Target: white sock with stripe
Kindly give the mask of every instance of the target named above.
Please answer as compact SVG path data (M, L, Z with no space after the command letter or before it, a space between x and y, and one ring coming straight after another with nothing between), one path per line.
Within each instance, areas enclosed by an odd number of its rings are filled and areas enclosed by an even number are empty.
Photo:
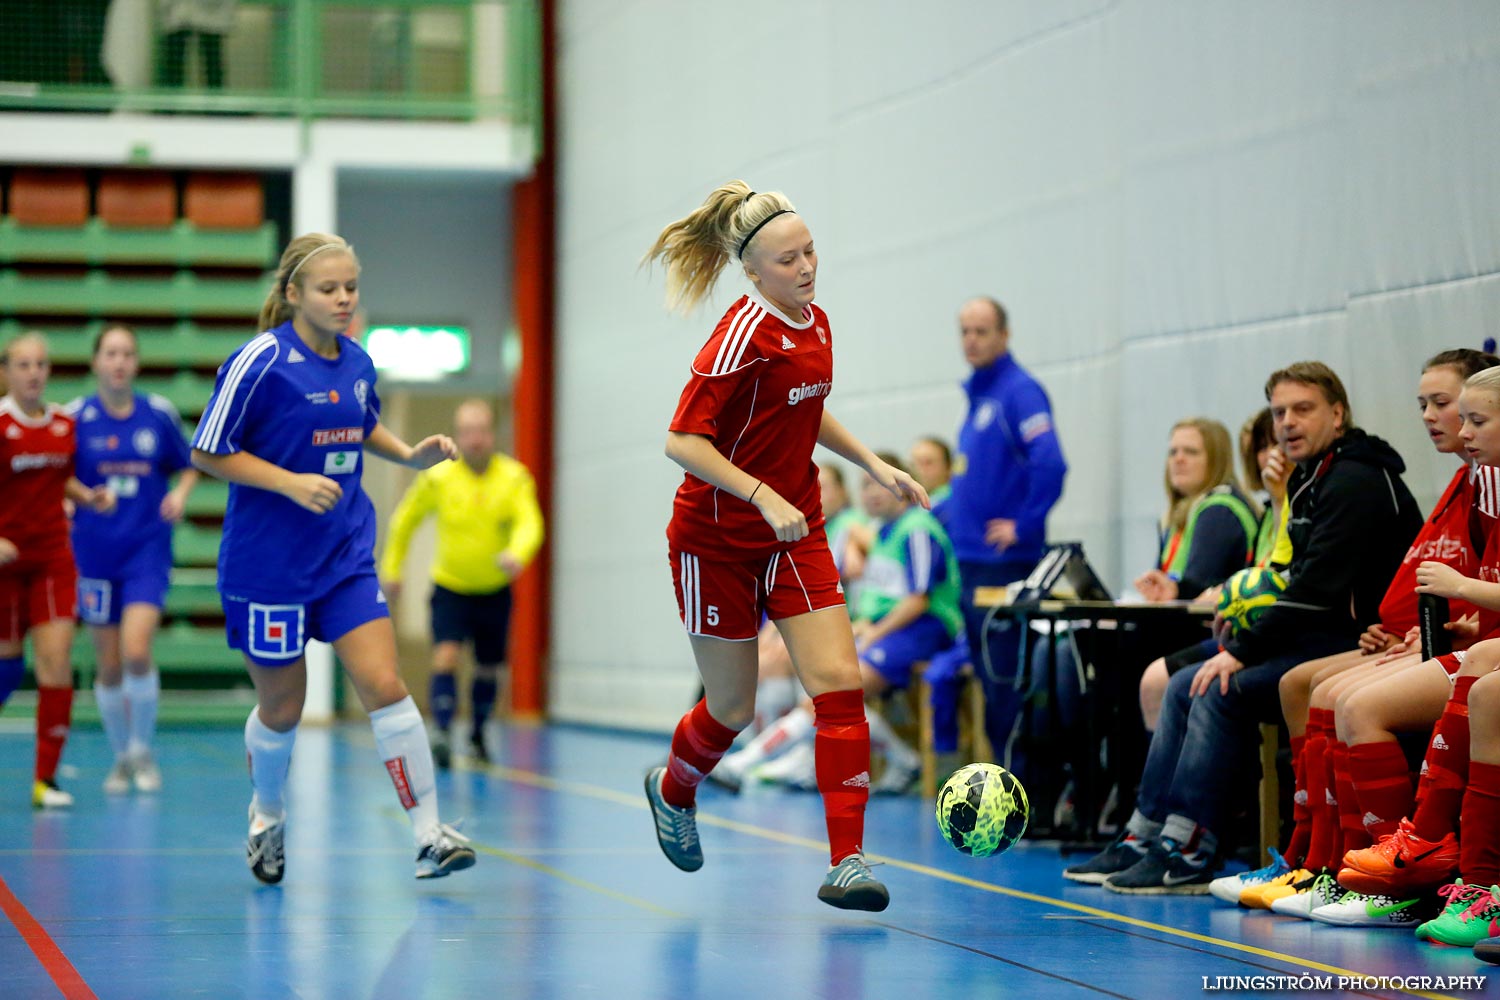
M420 847L436 837L439 821L433 759L423 720L414 700L409 695L400 701L370 713L370 719L378 750L402 804L412 824L415 842Z
M159 702L160 683L158 671L153 667L144 675L126 674L123 685L124 695L129 708L129 739L131 752L149 751L153 741Z

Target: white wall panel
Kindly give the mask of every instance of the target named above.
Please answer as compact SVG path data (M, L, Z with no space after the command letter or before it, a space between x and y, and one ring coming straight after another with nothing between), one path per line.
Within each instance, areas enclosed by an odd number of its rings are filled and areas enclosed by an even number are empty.
M955 313L966 296L993 293L1011 310L1014 352L1048 387L1072 473L1050 526L1054 538L1082 538L1109 580L1120 585L1151 561L1166 429L1179 417L1206 413L1234 429L1261 404L1264 376L1289 361L1321 357L1346 376L1359 422L1393 441L1409 459L1413 492L1429 503L1451 470L1420 434L1412 400L1419 361L1442 346L1476 346L1496 325L1500 192L1500 7L1483 0L1423 4L1106 0L911 3L769 0L753 9L676 0L567 0L561 5L560 260L557 565L551 709L560 717L660 729L681 713L696 683L677 621L662 533L679 473L660 455L666 427L692 355L744 282L731 267L712 303L688 319L661 310L662 277L635 268L657 231L732 176L788 193L803 212L821 248L819 301L830 313L838 348L832 410L874 446L903 451L919 433L953 433L963 409Z

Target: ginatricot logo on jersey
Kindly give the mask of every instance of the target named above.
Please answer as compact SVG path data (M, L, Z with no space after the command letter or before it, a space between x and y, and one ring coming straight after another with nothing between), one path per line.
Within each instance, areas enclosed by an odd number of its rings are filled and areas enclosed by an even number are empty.
M795 405L806 399L826 396L831 392L832 380L826 380L815 383L804 383L788 391L788 405Z

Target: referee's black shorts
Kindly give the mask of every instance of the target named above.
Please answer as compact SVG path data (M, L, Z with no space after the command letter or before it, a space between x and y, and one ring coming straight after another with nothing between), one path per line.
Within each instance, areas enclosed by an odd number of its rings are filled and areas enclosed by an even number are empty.
M475 662L482 665L500 664L506 662L511 608L511 589L507 586L493 592L477 594L462 594L434 584L430 602L433 643L473 641Z

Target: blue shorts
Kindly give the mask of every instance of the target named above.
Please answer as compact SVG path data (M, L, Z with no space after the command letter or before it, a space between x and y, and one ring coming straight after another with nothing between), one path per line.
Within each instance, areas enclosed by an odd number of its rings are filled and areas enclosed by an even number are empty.
M228 646L243 653L253 663L262 667L290 666L300 660L308 638L332 642L369 621L389 617L388 606L373 570L346 578L315 599L305 603L263 603L220 592L226 619L226 637Z
M171 556L170 547L147 545L106 576L86 576L81 568L77 586L79 617L84 623L93 626L119 625L124 606L140 603L152 605L158 609L163 608L170 583Z
M902 688L909 683L912 669L916 663L928 660L954 645L954 639L942 621L932 614L924 614L913 622L901 629L884 637L867 647L860 655L860 660L881 675L891 687Z

